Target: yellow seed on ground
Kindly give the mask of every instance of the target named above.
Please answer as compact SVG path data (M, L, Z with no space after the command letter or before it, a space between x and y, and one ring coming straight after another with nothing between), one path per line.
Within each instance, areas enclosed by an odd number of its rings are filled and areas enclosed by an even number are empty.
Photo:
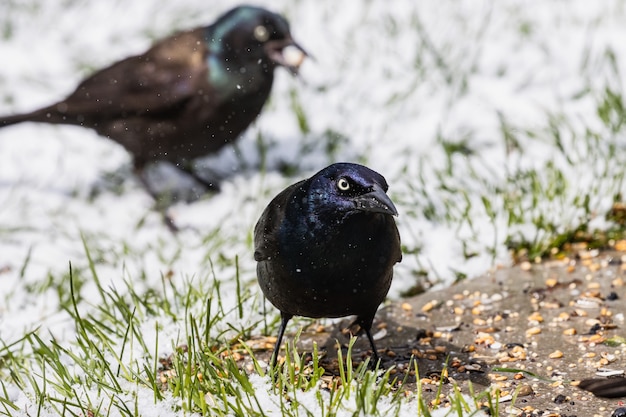
M565 321L569 320L570 316L570 314L566 312L561 312L558 316L559 321Z
M541 333L542 331L540 327L533 327L526 330L526 334L527 336L531 336L536 335Z
M592 282L590 282L587 286L588 290L596 290L600 288L600 283L596 281Z
M434 309L437 304L437 301L433 300L425 304L422 308L422 312L429 312Z
M617 240L619 241L615 242L615 247L614 245L615 250L623 252L626 252L626 240Z
M593 263L588 266L588 267L590 271L595 272L601 269L601 264L596 262Z
M549 358L552 359L559 359L563 357L564 355L562 351L558 350L555 351L549 354Z

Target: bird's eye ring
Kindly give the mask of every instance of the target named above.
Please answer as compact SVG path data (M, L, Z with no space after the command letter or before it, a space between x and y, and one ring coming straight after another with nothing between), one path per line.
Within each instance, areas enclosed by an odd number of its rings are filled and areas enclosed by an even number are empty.
M350 189L350 185L349 181L345 178L341 177L343 178L339 178L337 182L337 188L341 191L347 191Z
M261 25L257 25L259 26L256 26L253 33L256 40L260 42L264 42L268 40L270 35L268 30L265 26Z

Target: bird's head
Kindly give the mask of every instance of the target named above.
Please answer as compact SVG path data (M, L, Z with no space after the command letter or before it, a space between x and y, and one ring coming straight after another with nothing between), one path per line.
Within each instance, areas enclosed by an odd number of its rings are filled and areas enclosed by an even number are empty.
M259 7L249 6L239 6L229 11L219 18L212 27L211 40L212 44L211 49L219 52L230 60L233 65L237 63L254 63L269 66L268 71L277 66L283 66L293 74L297 74L300 66L308 54L302 47L295 42L291 35L289 25L286 19L280 15Z
M344 218L346 214L362 212L398 215L397 209L387 194L388 186L384 177L378 173L364 166L351 163L335 163L317 173L310 179L309 198L318 215Z

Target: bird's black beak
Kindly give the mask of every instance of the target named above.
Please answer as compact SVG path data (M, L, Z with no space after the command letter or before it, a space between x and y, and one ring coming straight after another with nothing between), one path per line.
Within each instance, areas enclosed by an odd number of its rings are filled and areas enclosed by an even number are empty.
M264 47L269 58L276 64L285 67L293 75L297 75L300 67L305 58L310 56L304 49L291 38L281 40L269 41L264 44Z
M383 189L383 188L378 185L374 185L372 191L354 198L355 205L358 210L388 214L396 216L398 215L397 209L389 197Z

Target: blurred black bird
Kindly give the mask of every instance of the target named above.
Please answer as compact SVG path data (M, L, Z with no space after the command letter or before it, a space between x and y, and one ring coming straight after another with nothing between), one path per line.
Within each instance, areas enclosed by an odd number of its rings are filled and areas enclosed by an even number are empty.
M611 398L626 397L626 378L622 377L614 377L612 378L594 378L582 380L579 384L578 387L587 391L592 392L595 396L607 398Z
M280 15L258 7L242 6L233 9L224 14L212 25L174 34L158 42L143 54L127 58L97 72L79 84L75 91L62 101L29 113L0 117L0 127L28 121L88 127L120 144L132 154L135 171L151 194L157 198L143 174L146 164L159 160L169 161L201 182L210 186L191 169L190 159L215 152L238 137L258 116L270 93L276 66L284 66L295 75L306 53L292 38L288 22Z
M294 315L315 318L357 315L355 323L365 331L373 352L373 364L378 363L378 356L371 330L375 313L388 292L392 280L394 264L402 259L399 233L393 216L399 213L386 193L388 186L383 176L365 166L348 163L336 163L322 170L310 178L289 186L272 200L259 219L254 232L255 249L254 257L257 262L257 277L262 290L267 298L281 313L281 322L278 337L272 357L271 366L275 365L287 323Z

